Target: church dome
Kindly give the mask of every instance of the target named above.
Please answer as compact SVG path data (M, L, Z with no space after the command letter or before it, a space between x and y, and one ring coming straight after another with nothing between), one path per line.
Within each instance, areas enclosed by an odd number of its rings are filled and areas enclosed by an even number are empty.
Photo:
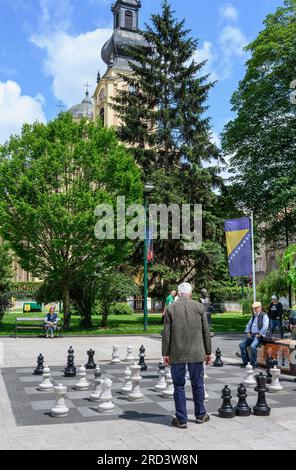
M68 112L72 115L74 119L83 119L81 118L93 119L93 104L92 100L89 96L89 92L87 90L85 97L81 103L73 106L70 108Z

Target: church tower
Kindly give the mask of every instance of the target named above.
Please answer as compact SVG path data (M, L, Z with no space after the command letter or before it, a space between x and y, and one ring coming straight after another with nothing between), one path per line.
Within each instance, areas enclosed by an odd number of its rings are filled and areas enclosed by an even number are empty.
M138 0L118 0L112 5L111 9L114 19L114 30L112 36L103 47L101 52L102 58L108 68L103 77L98 73L96 89L94 93L94 115L96 119L99 115L106 127L118 125L118 119L115 112L109 105L112 99L116 94L117 90L122 89L125 85L119 74L129 74L131 71L128 63L130 59L127 52L128 47L134 45L146 45L145 41L142 36L138 33L139 17L139 11L142 3Z

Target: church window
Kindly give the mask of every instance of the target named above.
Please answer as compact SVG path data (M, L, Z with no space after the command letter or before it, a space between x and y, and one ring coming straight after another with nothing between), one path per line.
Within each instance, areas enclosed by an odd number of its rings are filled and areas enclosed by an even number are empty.
M133 12L128 10L128 11L125 12L125 28L131 30L133 29Z
M102 122L103 125L105 125L105 111L103 107L100 111L100 118Z
M119 26L120 20L119 22L120 15L119 17L119 12L117 12L115 18L115 28L116 30Z

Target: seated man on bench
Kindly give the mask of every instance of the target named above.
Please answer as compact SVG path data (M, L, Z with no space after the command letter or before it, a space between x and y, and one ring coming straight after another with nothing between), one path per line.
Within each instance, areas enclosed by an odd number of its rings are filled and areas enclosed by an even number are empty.
M252 307L253 307L253 315L248 324L245 332L247 336L244 341L240 343L241 356L242 360L242 367L244 367L250 362L253 367L257 367L257 348L262 345L263 340L266 335L269 325L269 319L267 314L262 311L262 304L259 302L255 302Z
M50 333L51 336L50 337L53 338L54 338L54 331L56 330L57 326L59 320L54 308L55 307L50 307L49 312L46 316L45 319L45 324L46 336L48 339Z

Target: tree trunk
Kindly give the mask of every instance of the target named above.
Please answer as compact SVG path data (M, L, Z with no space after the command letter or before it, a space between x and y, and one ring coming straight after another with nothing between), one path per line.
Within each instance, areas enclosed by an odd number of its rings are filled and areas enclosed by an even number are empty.
M70 326L70 314L69 310L70 302L70 297L69 288L68 284L65 284L63 290L63 324L64 328L69 328Z

